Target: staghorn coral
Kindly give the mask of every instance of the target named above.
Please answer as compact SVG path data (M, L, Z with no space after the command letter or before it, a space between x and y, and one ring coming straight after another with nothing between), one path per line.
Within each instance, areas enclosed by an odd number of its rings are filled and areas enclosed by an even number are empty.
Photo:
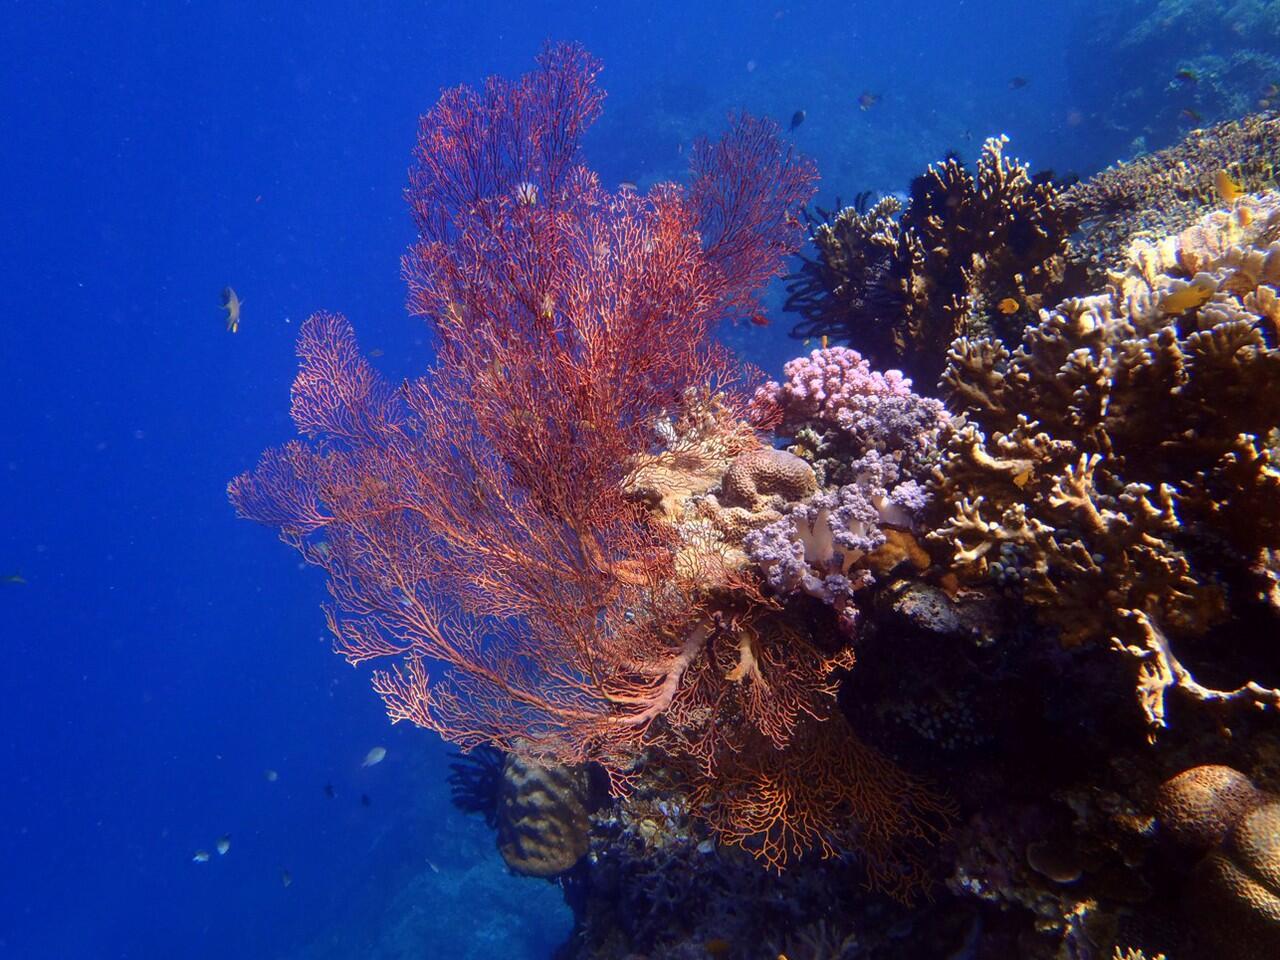
M1083 182L1068 187L1060 198L1080 217L1081 229L1072 240L1071 257L1082 264L1096 281L1103 280L1108 269L1123 258L1134 239L1154 239L1179 231L1222 203L1214 184L1219 171L1225 171L1249 194L1273 185L1280 170L1280 113L1253 113L1239 120L1224 121L1206 129L1192 131L1176 145L1111 166Z
M933 479L939 502L951 504L954 512L929 535L949 552L956 572L972 581L1003 582L1033 605L1066 645L1110 643L1136 665L1138 699L1152 732L1165 725L1166 695L1172 688L1201 701L1280 704L1280 692L1251 681L1226 691L1201 686L1174 652L1173 643L1203 635L1231 613L1230 605L1263 591L1246 585L1266 554L1280 543L1280 473L1265 440L1280 420L1280 350L1277 345L1277 288L1280 284L1280 193L1242 199L1232 211L1216 211L1176 236L1138 245L1104 294L1065 301L1026 330L1023 345L1012 352L994 340L962 338L952 348L944 381L951 406L969 419L952 437Z
M1072 209L1061 203L1059 188L1030 175L1025 165L1004 157L1004 136L985 141L973 174L953 155L914 179L906 206L888 196L866 211L848 207L812 231L815 253L791 279L787 307L803 317L793 330L795 337L830 336L849 341L879 366L902 368L922 383L933 385L946 362L946 349L955 337L993 328L1013 333L1045 302L1052 302L1060 290L1068 238L1077 225ZM1011 297L1017 308L1005 316L996 306Z

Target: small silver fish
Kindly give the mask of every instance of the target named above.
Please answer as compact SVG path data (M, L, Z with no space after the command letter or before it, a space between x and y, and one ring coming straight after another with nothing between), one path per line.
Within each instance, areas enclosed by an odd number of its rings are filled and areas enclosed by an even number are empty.
M208 851L202 849L196 851L192 859L195 863L207 863L210 859L210 855Z
M386 757L387 751L385 747L381 746L375 746L369 750L361 764L364 767L370 767L379 763Z
M273 769L266 769L264 772L264 777L267 782L277 782L279 775L277 771Z
M226 328L229 333L237 333L239 327L243 302L232 287L228 286L223 289L222 300L222 307L227 311Z
M230 848L230 837L228 833L219 838L215 848L220 856L226 854Z

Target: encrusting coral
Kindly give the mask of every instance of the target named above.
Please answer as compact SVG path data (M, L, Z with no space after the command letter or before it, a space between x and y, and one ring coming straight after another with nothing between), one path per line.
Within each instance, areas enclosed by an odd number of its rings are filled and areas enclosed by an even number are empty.
M1061 190L1004 155L1006 137L987 139L972 173L954 156L932 166L913 182L905 207L895 197L885 197L867 211L849 206L812 231L816 253L791 280L787 308L803 316L793 333L800 337L827 335L849 342L880 367L900 368L931 389L945 364L947 347L955 337L991 329L1015 333L1038 308L1060 295L1068 238L1077 226L1073 209L1061 202Z
M1232 210L1217 210L1177 235L1135 246L1125 269L1113 274L1106 293L1065 301L1025 331L1022 345L1012 351L992 338L960 338L953 346L943 379L950 406L966 415L933 476L938 500L953 510L931 535L957 573L971 581L1005 584L1034 606L1066 645L1110 643L1136 666L1138 698L1153 733L1165 725L1166 694L1174 689L1201 701L1280 704L1280 692L1250 680L1225 691L1200 685L1174 650L1174 643L1200 638L1249 598L1266 593L1260 570L1280 541L1280 471L1266 440L1280 421L1280 193L1241 198Z

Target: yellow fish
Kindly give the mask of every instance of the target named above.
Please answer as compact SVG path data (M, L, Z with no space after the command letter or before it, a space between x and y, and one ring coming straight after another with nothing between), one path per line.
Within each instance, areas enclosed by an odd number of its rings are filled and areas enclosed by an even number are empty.
M1010 315L1018 311L1019 307L1018 301L1012 297L1006 297L999 301L997 308L1001 314Z
M231 333L237 333L240 323L241 310L243 303L232 287L226 286L222 293L222 306L227 312L227 331Z
M1190 310L1198 308L1207 302L1214 294L1213 290L1203 286L1191 285L1166 296L1161 300L1160 309L1164 314L1175 316L1183 314Z
M1215 176L1215 188L1220 198L1227 203L1231 203L1238 199L1244 192L1240 183L1232 178L1225 169L1220 169Z

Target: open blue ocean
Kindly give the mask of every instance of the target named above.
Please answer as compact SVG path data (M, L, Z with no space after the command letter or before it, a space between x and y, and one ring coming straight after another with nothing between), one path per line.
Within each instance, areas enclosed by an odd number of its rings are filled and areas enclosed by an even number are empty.
M0 369L0 957L360 960L551 958L571 934L575 913L558 883L509 871L483 818L457 809L446 780L453 747L406 722L391 725L368 674L334 655L324 613L325 577L263 527L236 518L226 483L296 434L288 414L300 326L319 309L345 313L375 368L393 384L424 374L437 344L422 319L408 315L400 259L418 233L404 197L418 121L445 88L527 73L546 42L576 41L602 62L603 115L584 135L583 154L607 191L684 181L694 139L720 133L733 110L773 119L784 142L816 163L815 217L859 196L907 195L912 178L950 153L972 165L988 136L1008 135L1007 153L1065 183L1178 140L1191 129L1253 111L1280 53L1280 34L1234 30L1226 8L1188 0L876 2L383 2L102 4L4 0L0 71L0 255L6 287ZM775 279L752 322L726 315L717 335L772 378L801 347ZM681 956L754 957L759 945L700 940ZM1115 55L1108 41L1144 22L1154 26ZM229 333L223 288L239 297L238 331ZM1251 52L1245 80L1224 65L1245 45ZM1177 71L1224 76L1214 93Z

